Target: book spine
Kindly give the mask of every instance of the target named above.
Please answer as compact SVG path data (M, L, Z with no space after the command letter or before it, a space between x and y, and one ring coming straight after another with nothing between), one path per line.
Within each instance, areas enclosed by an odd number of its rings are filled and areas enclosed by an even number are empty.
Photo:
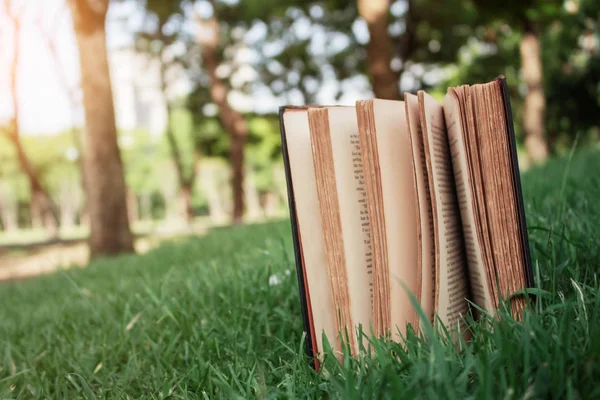
M291 170L283 117L286 107L280 107L279 112L279 119L281 138L282 154L284 165L287 189L289 211L295 257L296 268L298 283L301 308L305 335L305 345L307 356L312 359L314 357L312 332L309 313L309 304L307 294L304 267L302 252L301 241L299 234L294 192L292 183Z

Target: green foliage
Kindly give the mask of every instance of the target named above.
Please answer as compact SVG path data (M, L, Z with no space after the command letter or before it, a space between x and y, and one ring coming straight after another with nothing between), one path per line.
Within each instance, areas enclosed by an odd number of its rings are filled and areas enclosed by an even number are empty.
M407 9L404 13L393 19L394 22L404 22L409 30L397 35L402 55L403 37L414 30L414 37L410 46L415 49L406 52L409 57L407 61L417 63L444 65L444 64L456 62L457 52L472 34L471 27L476 22L476 11L471 2L462 0L452 0L444 3L444 7L436 7L437 2L430 0L418 0L411 3L414 9ZM401 1L395 4L404 4Z
M157 24L161 27L174 15L182 12L182 9L181 9L183 1L179 0L172 0L168 1L158 0L145 0L145 5L146 9L150 11L157 19Z
M22 172L16 155L16 151L11 141L3 135L0 135L0 177L6 186L5 190L9 190L20 200L26 200L29 195L29 185L26 177Z
M301 94L304 104L316 104L316 96L322 84L326 81L337 83L338 97L343 91L343 82L366 71L365 53L352 29L353 25L357 18L356 2L332 1L295 1L285 3L285 8L276 7L270 10L271 14L261 18L267 29L265 37L253 44L263 56L257 64L262 82L277 96L289 97L290 93ZM326 47L322 49L324 41Z
M546 31L543 39L547 49L543 55L544 67L548 77L545 84L548 107L547 116L550 143L557 151L568 149L575 137L579 136L581 141L594 142L600 138L598 119L600 112L600 45L600 3L593 1L581 1L577 13L567 13L560 19L551 24Z
M127 186L135 193L140 196L150 196L152 205L152 215L155 219L164 217L166 202L170 200L162 198L165 192L173 194L177 193L178 186L176 173L169 144L165 135L153 136L145 130L136 130L127 132L120 132L121 150L125 171ZM183 108L178 108L173 110L171 117L172 129L180 150L182 161L186 174L190 176L194 163L194 154L196 147L194 140L194 129L191 116L188 110ZM198 205L204 204L196 190L195 194L194 203Z
M146 256L128 256L96 262L86 268L0 286L0 396L10 398L331 398L595 398L600 396L597 383L600 378L600 288L596 278L600 256L600 212L596 204L600 193L600 177L589 172L600 169L600 149L596 147L533 169L523 176L524 194L535 273L537 300L519 323L508 316L473 323L473 340L455 346L439 337L407 335L406 346L376 340L372 357L346 358L342 365L326 354L325 369L315 373L305 356L289 222L214 230L208 236L167 243Z
M121 154L125 169L125 174L127 186L136 193L152 192L158 190L159 186L159 179L155 174L161 169L156 166L161 164L166 157L159 149L159 138L153 138L146 130L136 130L128 132L118 132L122 143L124 138L128 145L125 146L121 145Z
M540 33L541 40L542 60L547 109L546 114L547 139L551 150L559 154L568 150L576 137L589 143L599 139L597 115L600 111L600 88L597 83L600 77L600 4L593 0L571 2L569 7L560 1L527 1L487 1L477 5L477 18L469 40L460 52L454 75L448 81L448 85L468 84L487 81L500 74L506 75L511 91L511 97L516 123L515 129L519 139L524 140L521 126L523 89L521 85L519 46L526 26Z
M40 136L21 135L21 143L34 171L38 174L41 182L51 195L56 195L60 189L60 182L63 176L77 178L79 174L79 169L76 158L78 154L72 143L72 132L67 131L56 135ZM30 192L29 183L21 168L14 145L5 135L0 135L0 177L12 187L17 194L20 201L26 202L30 201Z
M447 86L488 81L501 74L508 79L518 141L523 143L522 100L526 90L521 81L519 45L526 29L540 32L546 104L547 141L555 154L566 153L576 138L580 145L590 145L599 140L600 89L600 3L596 0L509 0L449 0L442 3L432 0L393 0L387 20L394 47L394 68L403 73L402 90L414 91L425 88L441 99ZM330 0L256 0L240 1L216 0L215 4L221 35L218 52L223 64L218 76L235 92L249 95L266 89L282 103L299 102L307 104L319 102L322 91L330 90L339 97L349 90L368 92L367 73L366 35L354 1ZM162 60L165 66L165 87L183 74L193 83L193 90L187 98L172 99L171 125L187 178L193 175L194 157L199 153L203 159L228 160L231 139L224 130L209 91L209 79L203 67L201 50L194 37L195 11L211 9L207 0L186 1L138 0L143 22L131 17L128 27L135 28L135 48L150 58ZM176 180L171 150L164 136L152 137L145 131L120 132L128 186L137 194L152 197L156 216L167 201L161 197ZM56 136L40 137L22 136L25 149L53 198L59 196L63 177L71 181L81 180L79 161L65 156L73 146L71 133L63 132ZM281 166L278 123L273 110L264 115L246 112L249 129L246 160L260 193L274 188L273 170ZM3 190L8 190L17 197L22 209L29 203L29 187L16 158L12 144L0 133L0 175ZM233 77L243 67L249 67L258 74L248 81L236 83ZM205 206L202 189L194 188L194 202L197 207ZM252 56L243 61L237 60L241 49Z
M176 108L171 112L170 119L171 127L181 153L181 160L185 169L187 170L187 175L190 176L194 167L194 155L197 151L197 148L192 114L187 108ZM163 137L163 143L166 143L166 138Z
M267 116L248 116L248 122L250 133L247 156L248 160L248 164L256 174L256 185L258 189L265 192L275 187L273 172L273 166L281 161L281 141L279 131L279 121L277 115L269 115Z

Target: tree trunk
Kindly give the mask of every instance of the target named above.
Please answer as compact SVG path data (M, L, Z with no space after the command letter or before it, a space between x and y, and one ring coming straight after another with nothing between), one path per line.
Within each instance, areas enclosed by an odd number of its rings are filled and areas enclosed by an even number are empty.
M139 220L139 214L138 199L136 194L133 190L127 189L127 204L128 216L130 224L131 225Z
M88 210L87 206L87 202L84 202L80 210L79 215L79 224L84 227L89 227L90 223L90 219Z
M226 197L223 194L221 188L219 166L206 160L200 167L200 182L202 191L207 200L209 213L212 222L218 224L224 223L229 218L225 207L225 201ZM224 165L222 169L226 169Z
M53 62L54 70L58 78L58 82L63 88L69 99L69 109L71 122L72 126L70 131L73 140L73 144L78 153L76 161L81 172L81 187L85 189L85 179L84 168L82 158L82 132L76 125L76 116L81 105L80 83L74 86L69 86L68 76L67 72L61 64L56 45L56 38L54 34L48 30L44 28L40 22L40 30L45 41ZM84 199L83 204L79 205L83 215L86 205ZM61 215L61 226L63 225ZM56 31L56 26L52 28Z
M203 65L209 74L211 99L219 107L219 118L224 128L231 137L231 143L230 156L232 167L233 217L234 223L241 223L244 213L244 153L248 130L247 122L242 114L230 106L228 101L229 87L218 79L216 72L219 62L217 53L219 34L219 27L217 19L216 6L212 0L213 10L213 16L208 19L199 18L199 23L206 28L197 35L197 42L202 48Z
M2 221L2 226L6 232L14 232L18 230L18 201L16 195L11 187L7 184L3 182L0 182L0 217Z
M152 220L152 199L150 194L146 192L145 192L140 195L140 218L144 221L148 221Z
M262 210L260 199L260 195L257 187L255 182L254 175L251 170L248 170L246 176L245 183L245 190L247 206L247 210L248 218L252 220L257 220L264 217L263 208Z
M247 133L247 128L244 127L244 132L236 131L232 134L232 138L230 155L232 166L232 181L233 203L233 219L234 223L238 223L242 222L245 207L244 184L244 151Z
M68 204L61 205L60 216L60 224L62 229L68 229L73 228L76 224L76 218L77 214L72 204L66 203Z
M50 238L58 238L58 220L56 215L53 210L53 206L51 201L47 194L43 191L37 191L34 195L34 199L35 203L39 204L39 208L41 212L42 221L45 228Z
M265 216L269 218L276 216L279 210L278 194L274 191L269 191L263 195L263 205Z
M34 170L29 159L26 154L20 140L19 113L19 108L17 88L17 77L20 54L20 21L18 17L10 14L14 27L13 60L12 60L10 81L12 97L13 117L10 128L7 133L9 139L15 147L21 168L26 175L29 183L31 194L31 204L39 212L39 216L46 226L51 237L57 236L58 230L58 220L54 206L47 192L42 186L37 171ZM7 10L11 7L9 3Z
M543 68L541 58L540 40L538 33L533 25L529 20L524 23L524 35L520 43L521 63L521 71L523 80L527 87L527 93L524 100L524 119L525 143L529 157L534 163L544 161L548 156L548 147L545 138L545 97L543 85Z
M165 208L164 211L164 219L170 223L172 222L176 222L181 219L181 215L178 202L179 200L177 191L178 189L174 183L174 182L163 181L160 190L164 203Z
M81 202L80 198L76 195L78 182L70 176L65 176L60 184L59 202L60 214L60 225L62 229L75 227L77 216L77 212Z
M19 230L16 216L16 212L14 210L6 209L3 204L2 207L3 207L0 211L0 215L2 219L3 228L5 232L9 233L13 233Z
M392 40L388 33L388 16L390 0L358 0L358 10L360 15L366 22L368 27L370 38L367 47L367 53L368 71L370 75L375 96L378 98L394 100L400 100L399 81L399 74L393 71L391 67L391 62L394 50Z
M28 180L31 193L32 215L36 213L40 220L46 228L50 237L56 237L58 233L58 219L55 207L50 197L45 189L41 184L38 174L33 168L28 158L25 153L19 138L18 117L18 113L15 113L15 119L13 122L13 129L10 135L10 138L16 149L21 168L26 175Z
M169 121L166 134L169 142L175 168L178 184L178 193L177 191L179 209L178 210L182 220L188 225L192 223L194 218L194 214L192 206L192 197L193 183L195 180L195 173L192 173L191 176L186 176L180 152L173 132ZM168 115L170 115L171 111L168 111Z
M193 221L194 215L192 204L192 195L193 183L195 180L195 173L192 173L191 176L186 176L180 152L173 132L169 120L166 133L170 147L176 173L178 184L178 195L179 213L182 219L185 223L189 224ZM168 120L171 114L168 110Z
M118 146L112 93L107 56L105 26L105 19L108 8L108 0L95 0L92 5L91 0L69 0L70 7L79 51L84 110L86 123L83 147L83 160L87 201L90 223L90 256L95 257L133 251L133 240L129 225L126 200L126 190L123 167Z
M180 207L180 211L184 218L187 224L190 225L193 223L194 215L192 204L192 184L189 182L185 182L180 188L178 193L179 197Z
M166 75L167 69L162 58L163 55L161 51L158 61L160 64L160 78L161 92L167 111L167 119L166 134L168 141L176 172L179 187L178 194L178 199L179 209L182 219L188 225L192 223L194 218L194 214L192 206L192 196L193 184L195 181L197 157L197 153L194 153L194 159L192 168L190 173L186 174L181 154L171 122L172 110L167 94L167 86Z
M37 230L43 230L43 220L41 211L39 207L39 202L35 201L33 195L29 204L30 214L31 228Z

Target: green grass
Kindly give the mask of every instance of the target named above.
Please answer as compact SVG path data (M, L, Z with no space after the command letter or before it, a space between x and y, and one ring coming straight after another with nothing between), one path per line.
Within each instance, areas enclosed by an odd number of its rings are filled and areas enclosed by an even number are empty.
M575 154L570 164L567 157L530 171L522 177L539 298L531 310L525 314L523 324L506 317L474 323L472 341L454 346L442 337L408 337L406 347L390 342L376 342L374 356L339 363L326 356L325 369L318 373L311 369L304 355L302 326L288 222L216 230L208 236L164 245L149 254L95 262L87 268L0 286L0 398L278 398L282 397L387 398L600 398L600 299L597 272L600 266L600 151L587 151Z

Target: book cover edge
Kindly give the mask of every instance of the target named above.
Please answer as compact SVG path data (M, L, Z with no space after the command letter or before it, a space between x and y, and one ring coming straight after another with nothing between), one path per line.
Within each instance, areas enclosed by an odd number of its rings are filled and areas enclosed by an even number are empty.
M310 359L314 357L313 340L308 307L306 285L304 277L304 268L299 234L298 229L295 200L291 174L291 170L283 117L286 110L293 109L306 109L304 107L283 106L279 108L279 120L282 150L282 154L286 179L286 184L288 199L288 204L290 215L290 219L295 257L296 269L304 329L306 335L305 346L307 355ZM317 366L313 361L313 366Z

